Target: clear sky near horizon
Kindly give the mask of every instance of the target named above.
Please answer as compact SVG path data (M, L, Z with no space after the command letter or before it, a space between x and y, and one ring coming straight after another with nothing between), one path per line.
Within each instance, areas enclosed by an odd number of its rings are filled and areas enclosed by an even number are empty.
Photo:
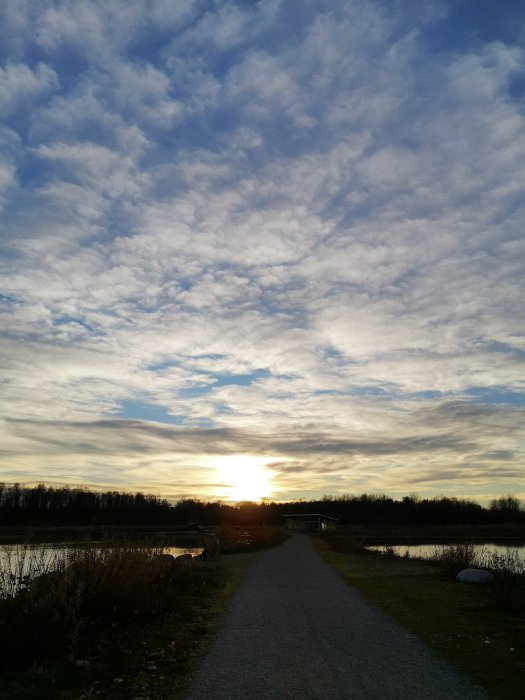
M0 474L3 480L149 491L169 498L284 499L365 492L473 497L482 502L505 493L525 497L524 299L525 225L525 4L519 0L259 0L4 0L0 5L0 232L2 243L0 290Z

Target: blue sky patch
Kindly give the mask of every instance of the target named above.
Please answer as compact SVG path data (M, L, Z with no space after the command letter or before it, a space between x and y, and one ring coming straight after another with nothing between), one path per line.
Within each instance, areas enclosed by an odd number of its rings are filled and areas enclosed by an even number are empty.
M472 387L465 392L466 396L482 403L491 404L505 404L511 406L525 406L525 393L511 390L504 387Z
M175 416L168 413L165 407L156 405L131 401L123 401L118 415L123 418L172 424L177 425L181 425L184 421L182 416Z

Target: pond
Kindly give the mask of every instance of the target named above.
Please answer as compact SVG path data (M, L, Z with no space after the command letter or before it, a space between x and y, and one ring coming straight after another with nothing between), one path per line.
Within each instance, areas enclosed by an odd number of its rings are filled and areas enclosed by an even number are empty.
M99 551L103 548L91 545L83 547L77 543L46 543L32 545L0 545L0 596L17 589L22 578L27 577L32 578L59 568L64 564L72 553L88 549ZM203 548L168 546L155 548L160 553L170 554L175 557L188 553L194 556L201 552Z
M484 543L480 544L468 545L473 548L476 559L477 566L487 566L489 562L495 555L501 557L510 562L512 561L516 562L515 568L520 568L525 569L525 544L522 543L509 545L501 543ZM448 545L439 544L395 545L382 545L368 546L367 549L380 552L384 552L392 550L396 556L407 557L421 559L433 559L446 548L460 544L461 543L452 543Z

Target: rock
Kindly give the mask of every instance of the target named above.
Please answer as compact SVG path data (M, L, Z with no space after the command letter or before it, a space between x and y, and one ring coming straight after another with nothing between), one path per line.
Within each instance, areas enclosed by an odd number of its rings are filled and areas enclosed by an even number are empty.
M468 568L459 572L456 577L457 581L469 583L492 583L495 579L494 575L488 571L480 569L472 568Z

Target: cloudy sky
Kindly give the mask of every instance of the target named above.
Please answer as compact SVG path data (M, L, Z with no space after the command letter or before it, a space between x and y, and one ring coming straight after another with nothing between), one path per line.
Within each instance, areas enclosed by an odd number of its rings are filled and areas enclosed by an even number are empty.
M96 0L2 0L0 14L0 145L1 267L0 455L3 480L146 490L170 498L290 498L361 492L468 496L483 501L506 492L525 497L524 299L525 151L525 4L516 0Z

